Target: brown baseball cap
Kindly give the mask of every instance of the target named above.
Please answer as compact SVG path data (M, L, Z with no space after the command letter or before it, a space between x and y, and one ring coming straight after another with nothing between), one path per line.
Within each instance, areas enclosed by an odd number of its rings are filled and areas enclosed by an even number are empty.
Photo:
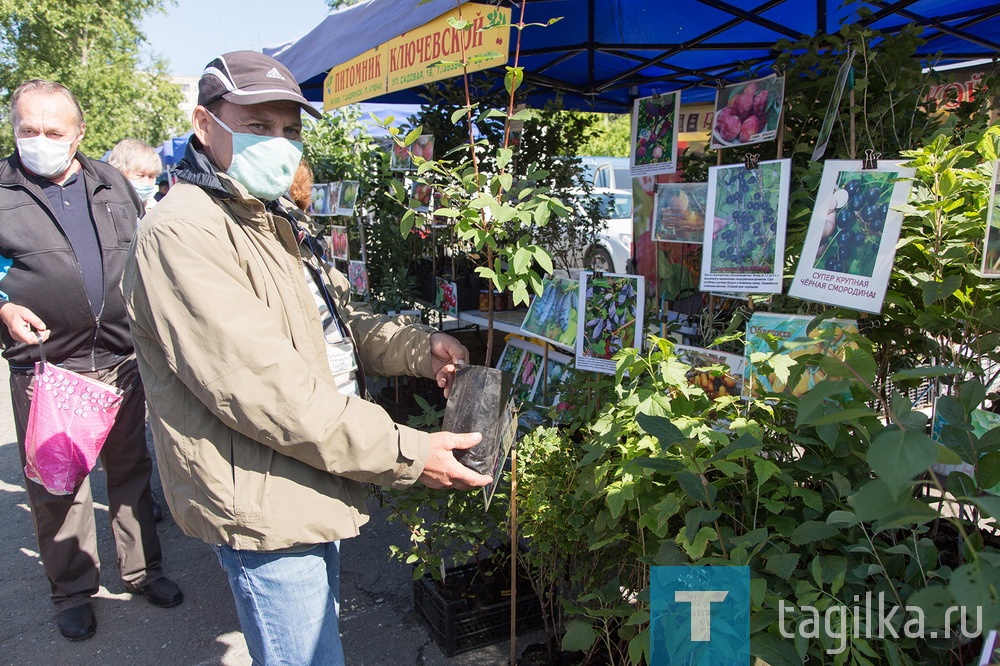
M275 59L260 52L245 50L223 54L211 61L206 67L199 81L198 105L205 106L221 98L238 105L246 105L285 100L298 103L300 107L315 118L320 118L321 114L303 95L294 77L286 67Z

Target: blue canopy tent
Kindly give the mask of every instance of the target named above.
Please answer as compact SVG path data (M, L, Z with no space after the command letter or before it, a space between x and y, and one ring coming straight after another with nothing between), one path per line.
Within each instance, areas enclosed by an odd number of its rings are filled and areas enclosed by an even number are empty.
M188 142L192 132L189 132L181 137L175 137L164 141L156 150L164 165L168 170L182 160Z
M717 82L736 76L740 63L765 65L774 58L770 48L779 40L836 32L844 22L855 22L890 33L912 23L923 28L925 43L919 55L929 58L942 54L939 64L1000 55L1000 3L981 0L858 0L842 6L842 0L555 0L527 0L524 21L543 23L556 16L563 19L547 28L529 28L523 31L520 64L525 67L525 80L539 92L529 102L536 106L560 92L565 108L621 112L629 111L632 98L682 89L686 101L712 100ZM387 40L426 23L467 0L432 0L420 5L416 0L370 0L332 13L302 39L269 52L294 73L308 99L321 100L325 75L332 68ZM421 103L413 88L380 97L378 101L390 103ZM507 4L507 0L479 0L488 4ZM864 19L858 13L863 6L872 13ZM517 22L520 10L515 4L512 21Z

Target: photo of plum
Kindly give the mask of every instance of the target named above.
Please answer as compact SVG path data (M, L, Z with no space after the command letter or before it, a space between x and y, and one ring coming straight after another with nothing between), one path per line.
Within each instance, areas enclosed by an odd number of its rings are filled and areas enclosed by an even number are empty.
M877 259L895 180L899 175L895 172L868 172L844 171L838 175L836 187L827 201L822 238L813 268L865 277L872 277Z
M774 272L777 232L777 212L780 196L781 164L767 162L754 171L741 165L717 170L715 213L712 230L711 269L713 273L769 274Z
M621 348L635 346L637 298L636 283L637 277L603 277L591 279L587 285L584 316L585 322L583 327L584 337L583 351L585 356L606 359L610 359Z
M636 121L636 144L634 148L634 165L674 162L674 131L677 95L671 94L637 100Z
M719 148L746 145L770 140L775 137L780 118L784 92L784 78L772 76L726 87L720 90L717 96L711 148Z

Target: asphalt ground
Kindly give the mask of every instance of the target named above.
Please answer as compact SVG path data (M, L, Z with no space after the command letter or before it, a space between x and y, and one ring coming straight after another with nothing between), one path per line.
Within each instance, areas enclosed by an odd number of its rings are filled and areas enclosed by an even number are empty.
M20 666L68 664L137 666L166 664L246 666L251 664L226 579L213 552L207 545L182 533L164 507L165 517L158 527L164 554L164 572L181 586L186 597L182 604L172 609L153 608L145 599L127 593L118 574L107 511L105 477L99 465L90 475L96 504L102 587L93 603L99 626L95 637L75 644L63 638L56 627L56 614L38 554L18 453L12 414L6 363L0 362L0 570L0 663ZM352 666L417 665L444 665L465 666L508 663L509 645L506 641L447 658L421 623L413 610L411 567L389 559L390 544L406 545L406 533L396 524L387 522L384 512L376 509L361 536L342 542L342 588L341 631L347 663ZM518 638L518 650L542 637L536 633ZM162 498L158 476L154 474L154 491Z

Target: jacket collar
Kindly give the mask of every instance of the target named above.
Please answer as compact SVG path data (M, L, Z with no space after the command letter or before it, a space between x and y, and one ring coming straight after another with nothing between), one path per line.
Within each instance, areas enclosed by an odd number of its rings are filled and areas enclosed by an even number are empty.
M220 179L219 173L203 151L199 140L193 134L186 147L184 156L178 166L177 177L182 180L202 188L219 198L230 199L234 196L226 187Z

